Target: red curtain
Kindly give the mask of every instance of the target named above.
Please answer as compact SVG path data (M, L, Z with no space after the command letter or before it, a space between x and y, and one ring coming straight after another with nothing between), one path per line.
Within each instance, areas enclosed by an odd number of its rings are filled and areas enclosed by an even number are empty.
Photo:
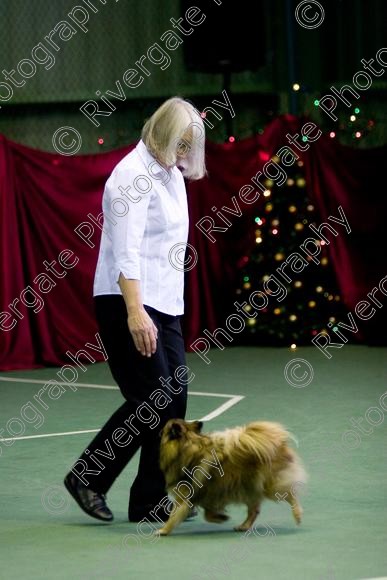
M93 312L92 285L100 238L99 216L104 183L115 165L134 145L107 153L69 157L34 150L0 137L0 238L1 268L0 299L0 367L2 371L72 363L65 351L78 352L88 342L94 344L97 330ZM231 144L207 144L208 177L188 185L191 227L189 241L197 253L197 265L187 273L185 326L186 348L207 329L211 331L220 326L233 310L233 302L243 260L255 243L251 218L261 210L262 198L250 205L242 202L238 195L240 187L251 184L251 179L281 146L288 145L286 134L299 131L304 121L288 115L275 119L260 136ZM323 136L303 155L309 190L323 221L330 215L338 216L338 205L342 206L352 228L352 234L338 237L329 247L344 302L350 311L387 273L386 247L383 221L387 215L387 198L383 190L383 175L387 148L356 150L339 145L336 141ZM360 335L369 343L383 340L387 307L383 306L363 327ZM205 216L212 216L216 226L224 226L228 231L214 233L215 242L210 241L196 225ZM225 205L241 216L226 214L233 226L227 227L216 214ZM21 296L30 306L22 304ZM380 301L386 297L378 293ZM94 359L102 359L94 352ZM77 227L83 238L75 232Z

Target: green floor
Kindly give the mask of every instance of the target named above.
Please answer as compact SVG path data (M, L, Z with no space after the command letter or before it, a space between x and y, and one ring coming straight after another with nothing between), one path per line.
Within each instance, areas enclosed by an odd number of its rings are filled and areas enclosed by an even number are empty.
M387 427L379 398L387 391L386 350L379 348L347 346L340 351L332 351L333 359L327 360L315 347L301 348L293 353L286 349L234 348L210 352L211 364L206 365L195 355L189 354L187 363L196 375L190 390L245 396L242 400L206 424L208 431L263 419L283 422L299 439L299 451L310 475L308 489L303 497L304 519L301 528L296 528L286 503L265 502L256 529L256 534L246 538L232 531L232 526L243 519L244 507L231 507L232 521L220 526L206 523L201 517L183 524L169 537L153 541L136 535L136 525L127 522L128 489L136 469L136 461L132 462L110 490L108 502L115 515L115 523L106 526L84 515L62 489L63 476L93 435L88 433L23 439L8 447L1 443L0 542L0 579L67 579L122 578L193 579L357 580L387 576L387 499L386 486L387 464ZM37 429L31 424L26 426L25 436L98 429L122 399L118 391L80 387L75 393L69 389L57 400L47 400L50 408L44 412L44 424ZM20 410L43 385L22 380L53 380L57 369L49 368L40 371L1 373L2 378L21 378L20 382L0 381L1 404L0 428L4 428L11 417L20 417ZM284 365L295 357L307 359L314 369L314 380L305 388L294 388L284 380ZM228 400L220 397L190 396L188 418L202 418ZM113 385L106 364L91 365L79 379L82 383ZM358 438L347 434L347 448L342 441L343 434L352 428L350 418L363 418L364 433L357 427ZM371 427L366 419L366 413L370 420L381 424ZM353 443L357 448L348 450Z

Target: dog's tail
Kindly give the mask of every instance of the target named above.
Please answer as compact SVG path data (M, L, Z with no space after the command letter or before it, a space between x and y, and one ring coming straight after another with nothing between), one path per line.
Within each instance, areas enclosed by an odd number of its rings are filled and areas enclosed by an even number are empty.
M253 422L245 426L239 436L239 452L247 457L256 456L261 463L270 465L277 454L279 449L286 444L289 440L295 438L281 424L270 422Z

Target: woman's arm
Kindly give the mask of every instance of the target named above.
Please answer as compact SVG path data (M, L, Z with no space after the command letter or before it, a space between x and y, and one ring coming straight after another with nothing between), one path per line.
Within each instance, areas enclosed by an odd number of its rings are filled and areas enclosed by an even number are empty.
M155 353L157 344L157 328L143 306L141 294L140 281L133 279L127 279L120 273L118 282L125 301L128 314L128 326L136 347L141 354L148 357Z
M143 195L140 201L127 203L127 211L122 214L113 213L115 205L122 197L122 186L133 182L137 175L136 169L129 167L123 170L115 170L106 185L103 202L104 217L108 219L110 237L112 242L114 277L119 286L125 302L128 315L127 319L129 330L132 336L137 350L143 355L149 357L156 352L157 329L152 320L144 308L142 299L140 282L141 276L140 249L147 221L147 214L152 192Z

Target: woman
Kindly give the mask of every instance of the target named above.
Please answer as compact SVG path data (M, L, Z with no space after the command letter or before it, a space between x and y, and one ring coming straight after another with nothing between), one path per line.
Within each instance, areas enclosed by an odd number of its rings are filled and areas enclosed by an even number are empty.
M105 502L105 494L137 450L141 448L138 472L130 491L129 504L129 521L139 521L146 517L152 521L152 510L166 494L164 477L159 467L159 432L168 419L174 417L184 418L186 410L187 384L192 380L185 365L185 353L179 318L183 313L184 270L174 259L174 250L186 245L188 234L188 213L184 178L199 179L205 175L204 142L204 125L196 109L188 101L175 97L164 102L144 125L140 142L114 169L106 184L103 197L104 225L94 283L95 310L101 337L108 355L109 368L125 399L124 403L110 418L83 453L65 479L66 488L85 512L99 520L112 521L113 515ZM157 519L167 519L168 513L159 509Z

